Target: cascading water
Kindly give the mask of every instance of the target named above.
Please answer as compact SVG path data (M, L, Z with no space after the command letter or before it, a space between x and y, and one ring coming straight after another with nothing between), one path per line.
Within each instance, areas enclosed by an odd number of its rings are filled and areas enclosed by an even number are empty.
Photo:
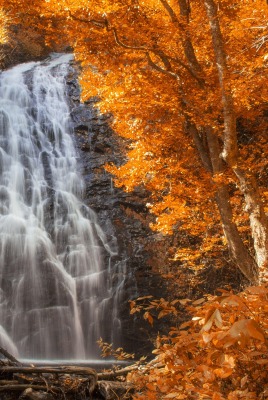
M15 355L25 358L54 359L83 359L97 356L96 341L103 333L104 328L117 336L121 328L116 305L122 281L112 286L108 267L103 264L103 256L105 252L113 255L94 213L82 202L83 182L78 172L75 147L72 140L68 104L65 94L65 80L71 55L63 55L45 63L27 63L3 72L0 77L0 344Z

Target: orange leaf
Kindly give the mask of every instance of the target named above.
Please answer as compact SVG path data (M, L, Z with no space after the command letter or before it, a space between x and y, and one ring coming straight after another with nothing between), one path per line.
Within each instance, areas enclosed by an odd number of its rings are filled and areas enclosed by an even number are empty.
M229 377L233 372L233 369L231 368L219 368L214 370L214 374L220 378L224 379L225 378Z
M144 319L148 320L148 321L152 326L153 324L153 318L149 312L145 312L143 316Z
M201 298L197 300L192 303L194 305L198 305L204 303L206 300L203 298Z
M249 319L243 319L234 323L230 330L229 331L229 335L234 339L239 340L244 342L246 340L251 337L252 338L265 342L265 333L256 321Z
M205 322L203 327L201 331L209 331L214 321L217 327L220 328L222 327L222 318L219 310L214 308L212 308L207 314L205 318Z

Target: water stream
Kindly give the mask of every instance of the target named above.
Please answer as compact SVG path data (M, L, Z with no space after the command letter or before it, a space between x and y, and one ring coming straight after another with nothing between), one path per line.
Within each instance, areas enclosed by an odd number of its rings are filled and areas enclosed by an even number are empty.
M120 335L120 321L117 308L122 279L113 284L109 271L111 264L105 265L107 253L112 257L116 251L111 249L93 211L83 203L83 181L78 171L76 150L73 142L66 91L65 79L68 72L68 64L72 57L68 55L63 55L45 63L26 63L1 73L0 80L0 345L18 357L36 359L84 359L97 357L96 340L101 336Z

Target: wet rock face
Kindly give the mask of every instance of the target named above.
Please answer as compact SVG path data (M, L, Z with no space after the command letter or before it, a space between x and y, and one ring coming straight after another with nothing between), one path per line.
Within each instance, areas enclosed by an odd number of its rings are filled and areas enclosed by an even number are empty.
M148 352L153 344L148 338L153 336L151 327L139 316L129 315L129 300L135 298L149 294L159 297L165 297L165 289L161 280L150 264L156 244L160 236L150 230L149 225L151 218L145 206L148 199L148 194L143 188L137 188L135 192L130 194L114 187L111 175L104 170L105 163L114 163L118 165L124 162L124 144L122 140L110 127L112 115L100 115L97 106L98 99L93 98L85 104L80 104L80 91L77 81L77 68L74 64L71 68L67 83L71 107L71 114L74 130L74 136L79 156L79 161L85 184L85 201L97 214L100 225L107 235L109 244L118 248L118 254L113 261L125 263L124 289L121 293L119 312L122 326L122 337L116 345L123 347L125 351L134 352L138 355ZM159 329L159 325L154 327L156 333ZM116 283L118 277L113 277Z

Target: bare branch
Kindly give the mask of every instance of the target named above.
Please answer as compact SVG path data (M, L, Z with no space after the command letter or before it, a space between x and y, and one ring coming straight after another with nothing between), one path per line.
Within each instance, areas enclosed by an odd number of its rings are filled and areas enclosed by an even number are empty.
M199 77L192 68L188 66L177 58L169 56L160 49L156 48L152 48L144 46L140 46L130 45L125 43L120 39L116 27L111 26L107 18L103 19L102 21L93 19L85 19L74 15L69 11L69 15L72 19L88 24L92 24L97 27L101 28L105 28L108 32L112 32L114 37L115 43L119 46L126 49L130 50L141 51L146 53L147 59L150 66L159 72L163 73L172 77L176 79L180 79L178 74L172 71L171 61L179 65L188 71L191 75L199 84L202 88L204 85L204 79ZM160 0L164 6L168 11L171 17L173 22L180 23L176 15L172 9L165 0ZM166 69L162 68L152 61L151 56L150 58L149 53L152 53L159 57L163 63Z
M170 17L172 22L175 24L177 24L179 26L181 25L179 20L176 14L172 8L168 3L166 0L160 0L161 3L168 13Z
M197 75L194 71L193 69L188 66L183 62L176 57L169 57L170 60L181 66L187 70L191 75L192 77L196 79L201 87L204 87L205 83L205 80Z
M18 364L16 365L20 365L20 362L12 355L6 350L4 348L0 347L0 353L3 355L9 360L13 363Z
M171 76L172 78L177 80L180 81L180 76L175 73L171 71L161 68L160 66L155 63L154 62L151 58L149 53L146 53L147 58L148 62L149 65L154 69L159 72L163 73L163 74Z

